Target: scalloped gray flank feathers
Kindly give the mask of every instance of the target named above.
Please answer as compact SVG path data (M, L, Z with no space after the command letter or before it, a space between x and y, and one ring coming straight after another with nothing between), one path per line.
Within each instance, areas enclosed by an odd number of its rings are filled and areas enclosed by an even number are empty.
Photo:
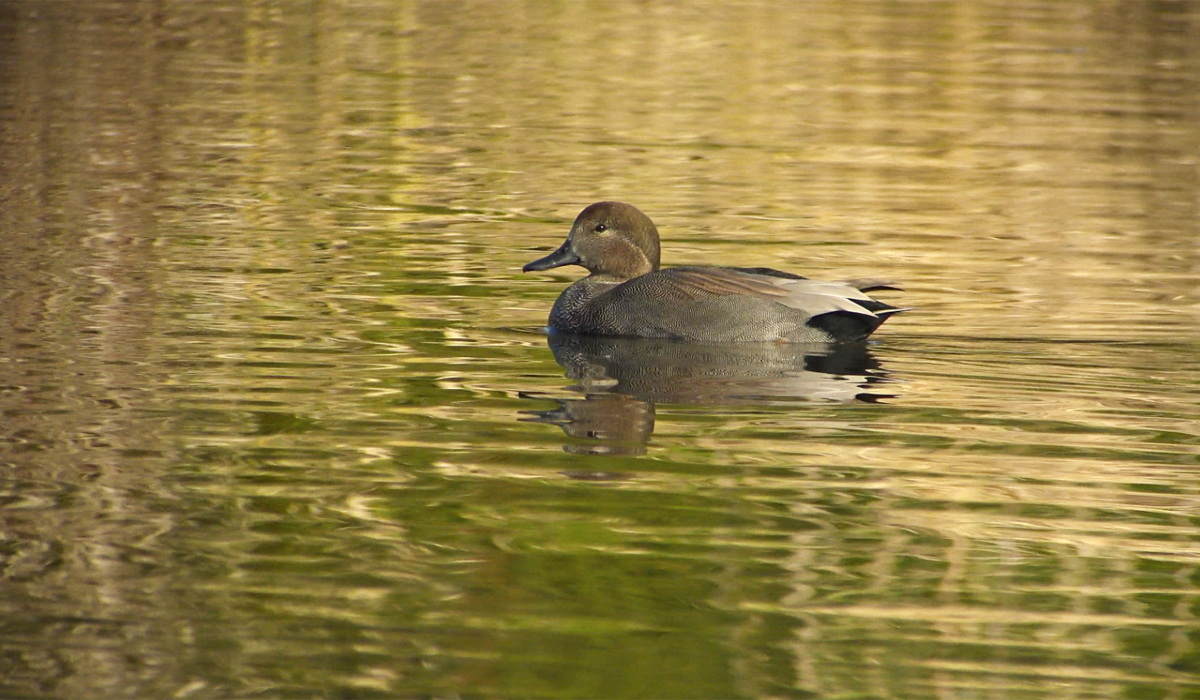
M586 207L575 220L567 240L555 252L524 266L523 271L540 271L573 264L583 266L591 274L569 286L555 302L547 325L556 332L592 335L667 338L697 342L820 342L863 341L892 315L904 310L870 298L865 292L883 289L899 289L888 282L869 279L835 282L814 280L769 268L687 266L659 269L659 233L651 220L634 206L618 202L599 202Z

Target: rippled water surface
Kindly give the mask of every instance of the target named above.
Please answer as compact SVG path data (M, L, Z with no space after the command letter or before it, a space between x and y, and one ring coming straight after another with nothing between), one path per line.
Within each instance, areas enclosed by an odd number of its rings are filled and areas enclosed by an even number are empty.
M0 3L0 696L48 698L441 697L1200 698L1200 1L630 2L38 2ZM689 346L657 341L550 338L541 330L552 302L579 268L523 275L520 267L559 245L579 209L601 198L634 202L660 226L664 263L765 265L822 278L879 277L904 282L879 298L914 309L888 321L867 348Z

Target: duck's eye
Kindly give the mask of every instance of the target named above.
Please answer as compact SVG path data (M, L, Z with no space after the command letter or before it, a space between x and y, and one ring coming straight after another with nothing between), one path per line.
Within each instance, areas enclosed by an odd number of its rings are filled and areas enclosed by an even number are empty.
M594 226L594 232L604 232L608 228L606 224L601 223Z

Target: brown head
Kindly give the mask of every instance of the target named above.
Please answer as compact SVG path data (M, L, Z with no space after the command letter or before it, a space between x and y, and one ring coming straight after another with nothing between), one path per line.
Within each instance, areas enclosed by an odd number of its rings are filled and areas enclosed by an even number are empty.
M659 241L657 229L651 220L633 205L617 202L598 202L587 207L577 217L566 241L556 251L545 257L525 265L523 271L540 271L573 264L580 265L593 274L609 276L624 280L659 270Z

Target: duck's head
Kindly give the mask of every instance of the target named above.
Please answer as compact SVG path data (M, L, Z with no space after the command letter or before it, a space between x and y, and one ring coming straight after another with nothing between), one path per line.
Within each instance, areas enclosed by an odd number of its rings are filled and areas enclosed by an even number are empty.
M540 271L573 264L580 265L593 274L615 277L619 279L630 279L659 269L659 241L657 229L651 220L633 205L617 202L598 202L587 207L578 215L566 240L558 249L549 255L524 266L523 271Z

